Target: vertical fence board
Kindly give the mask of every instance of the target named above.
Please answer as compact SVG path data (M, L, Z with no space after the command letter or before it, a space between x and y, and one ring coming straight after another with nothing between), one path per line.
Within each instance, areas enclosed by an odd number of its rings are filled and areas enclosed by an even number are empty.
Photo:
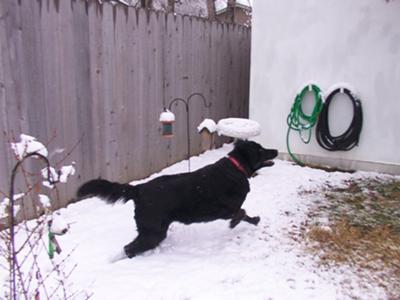
M93 166L93 177L99 177L104 176L104 169L105 163L103 155L104 145L104 109L104 95L102 90L104 78L103 58L104 54L104 47L102 31L103 25L103 13L99 6L93 4L89 6L88 15L89 26L88 30L89 34L89 55L90 65L89 70L91 93L92 97L91 102L91 121L92 119L91 129L87 130L87 134L90 134L93 141L93 148L90 159ZM82 178L82 180L87 180L91 177L86 178Z
M101 157L103 167L102 176L106 178L113 178L117 179L117 174L114 174L114 156L116 148L116 140L115 136L116 132L115 125L115 118L113 110L114 95L115 65L115 57L114 53L115 45L115 27L113 6L105 5L103 9L102 23L103 47L102 63L103 77L100 83L100 92L102 95L103 99L101 103L101 109L104 117L102 127L100 129L102 133L103 149Z
M140 177L142 171L141 160L142 156L139 150L139 145L143 129L138 125L142 122L143 116L141 112L138 81L141 75L139 68L140 58L139 53L141 48L141 44L139 39L138 20L139 15L137 11L130 11L128 21L128 39L129 41L127 45L128 49L128 53L127 64L129 73L127 89L127 108L128 124L125 138L128 142L126 151L128 155L127 156L126 168L129 176L134 176L136 178Z
M126 84L125 73L126 66L124 62L126 59L125 43L124 39L126 26L126 20L124 10L122 6L115 6L113 9L115 14L114 18L114 52L113 56L114 61L113 63L114 67L113 84L113 98L108 100L112 103L112 109L111 113L113 126L113 134L114 138L113 147L113 156L110 163L110 166L113 170L113 178L119 181L123 181L126 177L123 171L123 158L122 152L126 149L124 135L123 126L126 122L124 110L124 92Z
M11 163L12 159L10 155L7 133L10 131L8 125L7 102L7 96L13 89L8 87L12 87L11 77L10 59L10 51L8 35L9 33L9 27L7 18L3 17L0 20L0 97L0 153L2 154L0 158L0 169L2 180L0 180L0 198L5 197L8 192L9 180L8 174L11 167ZM10 7L9 3L4 1L0 3L0 17L9 14Z
M90 65L89 26L89 18L83 1L78 1L72 6L73 12L72 24L74 33L73 38L73 55L74 59L73 64L74 69L75 97L70 100L75 102L74 111L70 114L75 125L76 131L72 137L72 141L68 143L68 147L72 147L79 142L80 151L73 152L72 157L77 164L77 176L73 177L79 181L86 178L93 176L94 172L92 158L94 150L94 146L92 112L91 114L93 100L90 77ZM77 183L67 186L76 186ZM85 31L80 29L85 27Z

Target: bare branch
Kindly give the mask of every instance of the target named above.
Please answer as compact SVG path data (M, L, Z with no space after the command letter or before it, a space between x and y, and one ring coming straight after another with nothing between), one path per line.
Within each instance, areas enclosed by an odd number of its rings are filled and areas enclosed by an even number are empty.
M84 136L85 136L84 132L80 137L79 139L76 143L66 154L60 161L56 162L56 165L59 165L67 159L73 152L81 142Z
M35 223L24 221L16 225L14 210L16 200L14 189L14 185L17 174L21 174L25 185L24 198L23 197L18 205L24 206L29 198L37 213L40 213L40 208L37 196L40 191L40 187L39 182L34 182L43 174L37 174L26 169L24 162L31 158L35 158L45 165L44 172L49 183L55 186L60 180L61 173L55 174L51 166L48 158L40 153L35 152L29 153L28 147L23 155L13 151L16 162L11 173L9 192L8 197L10 201L7 209L8 213L8 227L4 228L0 231L0 237L2 241L0 245L0 256L8 263L8 267L1 263L0 268L5 269L9 271L9 290L7 293L7 297L13 300L20 299L31 299L33 294L35 298L46 299L71 299L71 295L67 288L66 282L78 265L69 266L64 270L71 255L74 250L62 257L61 261L57 262L50 260L52 266L50 270L41 265L43 256L47 257L47 227L51 212L44 207L45 214L37 218ZM79 140L72 148L58 163L60 164L69 157L82 140L84 135L82 135ZM57 200L59 197L59 191L56 187L54 190ZM24 236L19 240L17 246L16 237L17 234ZM55 133L47 145L51 143L56 137ZM72 295L78 295L75 290ZM7 197L6 193L0 192L2 194Z

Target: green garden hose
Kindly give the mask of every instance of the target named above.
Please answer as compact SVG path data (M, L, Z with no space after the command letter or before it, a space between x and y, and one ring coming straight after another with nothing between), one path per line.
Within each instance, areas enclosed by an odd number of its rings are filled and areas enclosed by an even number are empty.
M288 152L291 157L293 161L300 165L304 165L292 152L290 148L289 137L290 131L294 130L299 132L300 137L304 143L308 144L311 140L312 130L318 120L318 117L324 105L322 96L320 88L314 84L309 84L302 89L301 92L296 95L293 105L287 119L288 128L287 135L286 139ZM314 98L314 106L311 114L309 115L305 114L302 109L302 105L304 97L312 91ZM304 133L308 134L304 137Z

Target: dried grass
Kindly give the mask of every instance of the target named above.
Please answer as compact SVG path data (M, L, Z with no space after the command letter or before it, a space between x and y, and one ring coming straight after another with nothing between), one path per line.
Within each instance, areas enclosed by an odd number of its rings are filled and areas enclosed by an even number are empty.
M385 181L374 179L361 181L346 181L346 187L338 188L329 186L321 191L302 191L301 195L323 195L325 201L319 199L310 214L313 219L319 216L328 217L330 225L322 226L311 222L307 222L302 234L303 239L309 250L318 255L321 264L327 265L338 264L348 264L365 280L376 283L386 290L388 299L400 299L400 181L392 180Z

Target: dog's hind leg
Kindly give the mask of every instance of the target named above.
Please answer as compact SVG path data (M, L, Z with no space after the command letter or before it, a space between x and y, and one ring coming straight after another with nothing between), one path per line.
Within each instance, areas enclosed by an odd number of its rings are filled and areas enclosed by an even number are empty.
M234 228L235 227L242 221L244 221L254 225L258 225L259 221L260 221L260 217L249 217L244 209L239 209L239 210L232 218L230 222L230 228Z
M165 239L167 235L167 231L170 223L166 222L153 220L149 221L148 219L143 220L141 219L136 219L138 235L132 242L125 246L124 245L124 250L127 256L131 258L148 250L154 249L156 247Z
M150 250L158 246L166 237L166 232L147 232L146 234L140 233L139 234L133 241L125 246L124 245L124 250L126 254L129 258L131 258L148 250Z

